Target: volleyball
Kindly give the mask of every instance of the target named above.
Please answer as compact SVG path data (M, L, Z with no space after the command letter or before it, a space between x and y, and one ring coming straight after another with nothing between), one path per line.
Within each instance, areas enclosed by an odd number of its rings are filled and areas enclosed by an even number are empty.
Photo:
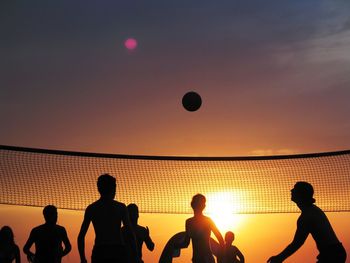
M202 100L200 95L197 93L193 91L190 91L185 94L182 99L182 104L184 108L188 111L192 112L196 111L200 108L202 104Z

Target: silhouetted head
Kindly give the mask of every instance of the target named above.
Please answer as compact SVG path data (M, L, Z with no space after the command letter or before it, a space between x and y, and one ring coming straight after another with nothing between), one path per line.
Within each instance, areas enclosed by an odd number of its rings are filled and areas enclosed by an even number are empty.
M291 191L291 200L298 204L311 204L315 203L315 199L313 197L314 191L312 185L309 183L300 181L295 184L293 189Z
M136 204L132 203L133 204L129 204L127 207L130 219L132 224L137 224L138 219L139 217L139 213L138 206Z
M234 242L235 237L234 233L230 231L228 231L227 233L226 231L225 238L225 243L228 244L232 244L233 240Z
M206 205L206 199L204 195L200 194L197 194L193 196L191 203L191 207L192 207L194 211L203 211Z
M109 197L113 199L114 199L116 192L116 179L110 175L108 174L104 174L100 176L99 175L97 182L98 191L102 197Z
M43 214L45 219L45 222L49 224L56 224L58 216L57 209L55 206L51 205L46 205L43 210Z
M14 235L12 229L8 226L3 226L0 231L0 244L14 244Z

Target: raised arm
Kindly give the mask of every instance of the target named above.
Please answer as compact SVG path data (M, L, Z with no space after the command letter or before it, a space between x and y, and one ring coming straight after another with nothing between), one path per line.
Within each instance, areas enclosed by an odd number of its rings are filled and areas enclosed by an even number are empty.
M81 263L85 263L87 262L85 254L85 237L89 227L91 221L91 217L89 208L87 208L85 212L84 217L79 234L78 235L77 244L78 242L78 249L80 257Z

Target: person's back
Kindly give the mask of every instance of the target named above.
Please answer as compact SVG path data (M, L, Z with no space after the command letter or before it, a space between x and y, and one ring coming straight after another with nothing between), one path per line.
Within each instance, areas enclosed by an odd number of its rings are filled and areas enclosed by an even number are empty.
M36 250L35 255L35 262L60 262L63 250L62 241L65 235L65 230L63 226L57 225L42 224L42 225L36 227L31 231L30 238L34 241Z
M49 205L44 208L43 212L45 220L45 224L40 225L32 229L29 237L23 249L24 252L27 256L29 261L33 262L44 263L57 263L61 262L61 258L66 255L71 251L71 245L66 232L65 228L61 226L56 224L57 220L57 209L54 205ZM31 252L30 249L33 244L35 244L35 253ZM64 244L64 248L63 248L62 244Z
M298 221L303 221L302 223L308 230L314 239L319 250L322 250L322 248L326 248L329 246L340 243L327 217L323 211L318 207L315 204L304 209Z
M14 237L12 229L8 226L5 226L1 228L0 233L0 263L12 263L14 259L16 263L20 263L20 254L19 247L15 244Z
M95 231L95 246L110 245L122 245L124 244L123 240L121 236L121 228L122 218L125 213L126 208L124 204L113 200L102 200L100 199L87 207L86 212L90 217Z
M192 242L193 252L193 258L196 260L203 258L212 257L212 254L209 241L210 236L211 232L211 226L212 222L211 219L203 215L199 217L194 217L187 219L186 223L187 235L191 238Z

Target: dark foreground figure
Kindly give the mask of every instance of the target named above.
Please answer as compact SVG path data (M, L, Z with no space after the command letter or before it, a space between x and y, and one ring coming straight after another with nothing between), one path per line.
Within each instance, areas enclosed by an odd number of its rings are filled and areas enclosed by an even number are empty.
M136 242L134 232L132 228L126 206L125 204L114 200L116 193L116 179L108 174L100 175L97 182L97 187L100 194L100 199L91 204L86 208L84 217L78 237L78 247L81 263L86 263L87 261L85 255L85 237L90 224L92 222L95 232L95 241L92 253L91 260L92 263L124 263L139 262L139 258L136 247ZM135 258L130 258L123 238L121 232L121 223L129 230L133 254Z
M142 249L143 243L145 243L148 250L153 251L155 246L155 245L150 236L150 235L148 227L145 227L138 225L139 212L138 207L136 204L128 204L127 208L132 226L135 233L137 246L137 250L140 262L143 262L142 257ZM122 234L128 248L129 253L132 257L136 257L137 255L132 256L132 234L130 234L128 230L124 225L122 229Z
M43 213L45 220L45 224L36 227L32 230L28 239L24 246L23 250L27 257L30 262L39 263L60 263L62 258L66 255L71 251L71 245L64 227L56 224L58 216L56 207L52 205L48 205L43 209ZM31 252L30 248L35 243L35 253ZM63 250L62 242L65 245Z
M15 263L19 263L21 262L20 257L20 252L19 247L15 244L13 231L12 230L9 226L5 226L1 228L0 233L0 263L12 263L15 259Z
M316 243L319 253L317 257L318 263L345 263L346 259L346 251L338 239L325 213L318 207L314 204L315 200L313 196L314 191L312 185L306 182L297 182L291 192L291 199L298 206L301 211L301 214L297 222L297 229L293 240L282 252L275 256L270 257L267 262L272 263L277 263L282 262L300 248L304 243L309 234L311 234Z

